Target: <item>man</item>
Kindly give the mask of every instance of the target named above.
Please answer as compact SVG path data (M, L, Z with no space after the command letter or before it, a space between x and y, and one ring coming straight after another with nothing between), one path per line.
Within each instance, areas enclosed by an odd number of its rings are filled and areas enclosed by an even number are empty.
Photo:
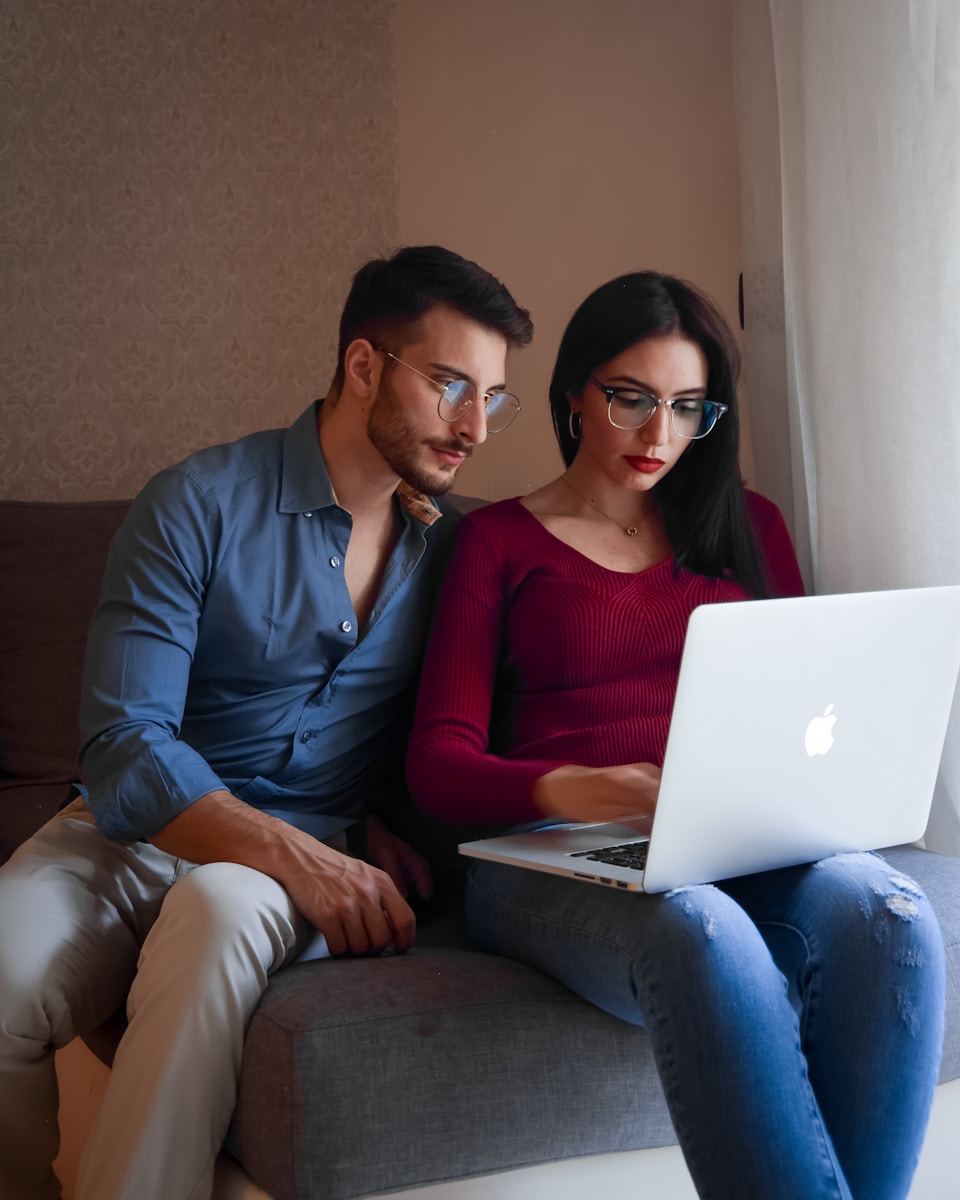
M505 351L530 341L531 321L499 282L476 265L438 247L420 247L369 263L357 273L341 321L337 369L329 394L291 426L202 451L155 477L137 498L113 545L89 642L81 714L84 793L19 849L0 872L0 1194L7 1200L47 1200L60 1194L50 1163L56 1151L56 1089L51 1050L101 1023L127 999L128 1027L118 1049L102 1111L81 1164L77 1200L198 1200L211 1194L213 1164L233 1110L245 1028L271 973L283 966L319 931L332 954L405 951L415 935L406 887L430 891L425 860L364 813L390 796L375 767L396 726L401 698L415 679L435 582L453 523L426 495L448 492L465 457L519 408L505 389ZM365 842L368 862L346 851Z

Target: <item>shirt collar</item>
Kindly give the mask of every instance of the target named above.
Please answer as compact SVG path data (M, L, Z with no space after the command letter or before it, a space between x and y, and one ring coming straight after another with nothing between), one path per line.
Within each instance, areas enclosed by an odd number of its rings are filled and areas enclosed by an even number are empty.
M428 527L432 526L443 514L432 498L414 488L402 480L397 489L397 497L400 503L406 510L412 516Z
M317 408L322 400L312 403L284 433L282 455L282 482L278 511L286 513L299 513L336 505L336 499L319 443L316 421ZM443 515L430 497L401 482L397 489L397 497L404 510L428 528Z

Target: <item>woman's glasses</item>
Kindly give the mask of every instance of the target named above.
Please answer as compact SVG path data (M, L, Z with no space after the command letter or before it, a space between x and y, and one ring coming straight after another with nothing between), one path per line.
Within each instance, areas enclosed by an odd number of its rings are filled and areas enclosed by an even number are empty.
M606 397L608 404L607 415L612 426L622 429L637 429L646 424L663 404L670 410L673 429L681 437L691 440L703 438L711 431L721 416L728 411L728 406L712 400L679 398L674 400L664 400L651 393L634 389L607 387L590 375L590 380Z
M388 358L421 376L440 391L437 410L440 417L445 423L453 423L462 418L476 402L479 393L473 383L464 379L457 379L444 384L425 374L388 351L378 347ZM483 392L487 432L492 433L501 432L509 426L520 412L520 402L516 396L508 392Z

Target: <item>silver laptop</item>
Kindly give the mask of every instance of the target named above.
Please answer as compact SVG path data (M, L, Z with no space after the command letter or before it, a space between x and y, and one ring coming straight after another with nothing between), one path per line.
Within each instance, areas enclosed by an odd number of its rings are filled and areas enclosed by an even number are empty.
M926 826L960 666L960 587L940 587L707 605L694 610L688 626L655 815L649 838L619 825L566 825L461 844L460 853L630 890L654 892L812 861L838 852L874 849L919 840Z

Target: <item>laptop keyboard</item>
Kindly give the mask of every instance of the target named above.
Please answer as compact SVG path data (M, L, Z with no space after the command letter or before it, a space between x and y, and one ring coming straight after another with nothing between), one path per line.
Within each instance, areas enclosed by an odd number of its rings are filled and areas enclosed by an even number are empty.
M592 861L596 861L627 868L643 870L646 863L649 841L642 841L596 848L591 850L571 853L570 857L583 857Z

